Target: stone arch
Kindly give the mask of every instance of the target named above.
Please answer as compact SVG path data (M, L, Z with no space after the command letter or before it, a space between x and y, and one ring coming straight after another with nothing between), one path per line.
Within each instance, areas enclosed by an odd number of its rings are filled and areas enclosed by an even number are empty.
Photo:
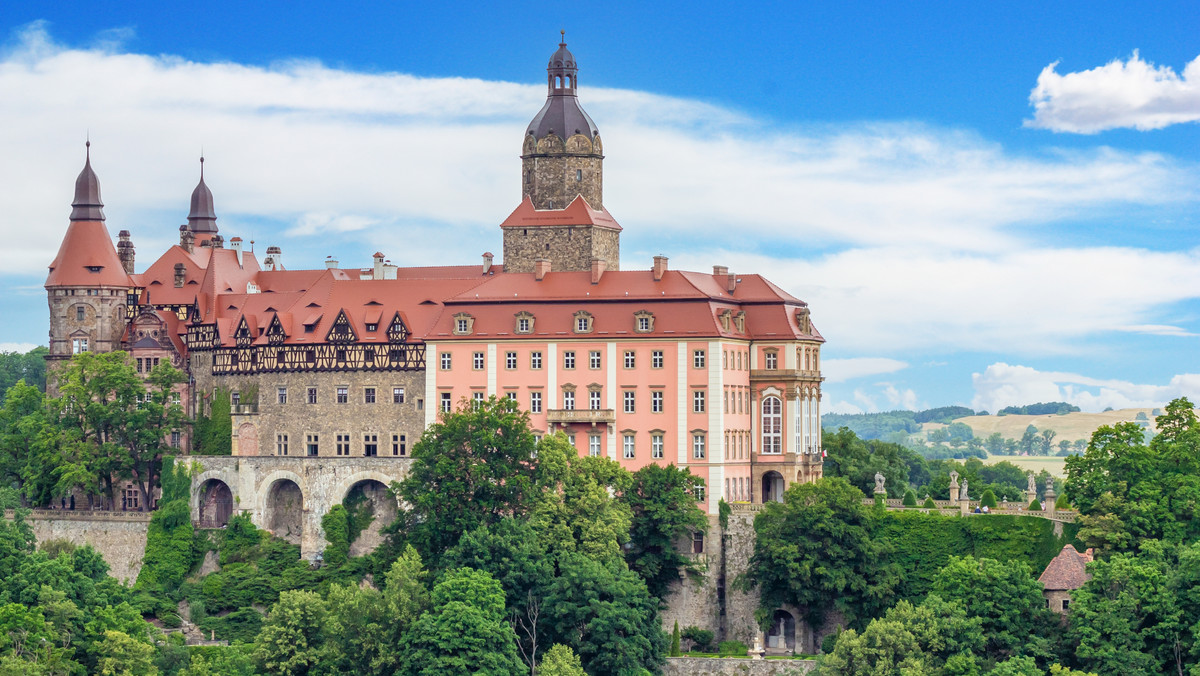
M199 524L201 520L201 512L205 495L205 487L211 482L216 482L222 484L230 490L231 510L237 511L240 499L235 490L236 482L236 473L232 476L224 470L207 470L196 476L192 482L193 489L189 500L190 511L193 522Z
M197 521L200 528L220 528L226 526L232 514L234 505L232 492L228 484L219 478L210 478L200 483L198 490L198 508Z
M777 471L771 470L763 473L761 483L763 503L774 502L782 502L785 488L785 482L784 477Z
M777 609L774 614L771 626L767 633L766 649L773 652L796 652L796 619L789 611L781 609Z
M259 501L260 527L293 544L301 544L304 525L305 482L297 475L283 470L270 473L260 484Z
M395 478L376 471L358 472L340 484L334 494L341 496L334 504L343 504L347 502L366 506L372 518L370 523L351 544L350 556L360 556L374 550L383 540L382 529L394 521L399 512L399 504L396 498L390 494L389 485Z

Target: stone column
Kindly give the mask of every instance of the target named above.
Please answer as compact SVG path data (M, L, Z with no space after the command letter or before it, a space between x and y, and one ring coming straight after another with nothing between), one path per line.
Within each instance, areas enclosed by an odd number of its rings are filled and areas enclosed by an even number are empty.
M1047 482L1044 494L1044 499L1043 510L1049 515L1053 515L1055 512L1055 504L1057 496L1056 492L1055 492L1052 479L1048 479Z
M957 504L959 500L959 489L958 476L957 472L952 471L950 474L949 493L949 502L953 505Z

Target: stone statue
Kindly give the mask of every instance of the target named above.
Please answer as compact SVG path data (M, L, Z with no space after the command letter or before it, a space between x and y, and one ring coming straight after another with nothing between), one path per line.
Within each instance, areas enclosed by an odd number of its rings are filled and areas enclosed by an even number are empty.
M1053 478L1048 477L1046 481L1046 485L1045 492L1048 493L1054 493L1054 482Z
M1036 492L1036 488L1035 475L1030 471L1027 476L1028 477L1027 488L1026 492L1031 493Z
M961 483L961 487L960 492L959 499L964 501L969 500L968 485L968 481L965 477Z
M949 474L950 478L950 485L952 486L957 485L958 481L959 474L955 471L952 470Z
M885 477L880 472L876 472L874 476L875 483L875 487L874 492L877 494L881 494L886 493L885 487Z

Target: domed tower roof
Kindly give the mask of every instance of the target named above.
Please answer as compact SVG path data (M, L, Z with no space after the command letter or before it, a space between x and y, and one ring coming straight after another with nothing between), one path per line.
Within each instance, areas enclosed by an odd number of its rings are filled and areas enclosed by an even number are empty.
M85 143L86 151L85 166L77 178L75 186L75 193L70 217L70 221L104 221L105 217L102 209L103 205L100 194L100 188L98 179L90 164L90 140Z
M200 158L201 170L200 180L191 196L191 203L188 218L188 229L194 233L214 233L218 232L212 192L205 183L203 173L204 157Z
M577 79L578 67L574 56L567 48L564 35L564 41L560 43L558 49L550 58L547 69L548 75L548 97L546 103L528 126L527 133L540 140L553 131L560 139L566 139L578 132L593 140L599 134L595 124L580 105L577 96Z

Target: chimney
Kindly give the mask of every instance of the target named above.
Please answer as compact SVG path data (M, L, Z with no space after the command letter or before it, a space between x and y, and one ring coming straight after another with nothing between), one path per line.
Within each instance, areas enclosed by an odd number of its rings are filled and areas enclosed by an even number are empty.
M234 236L230 241L230 247L235 253L235 254L239 268L243 267L243 261L242 238Z
M264 269L271 270L281 270L283 269L281 261L281 249L277 246L269 246L266 251L266 255L264 259Z
M186 266L182 263L176 263L174 266L174 288L181 288L184 286Z
M603 259L593 258L591 264L591 284L598 284L607 268L607 262Z
M134 247L130 239L130 232L122 229L119 233L119 241L117 245L118 256L126 273L129 274L134 274L134 264L135 254Z
M482 257L483 259L483 269L482 274L486 275L490 272L493 262L493 254L490 252L485 252Z
M373 266L372 279L380 280L384 278L384 265L385 255L380 252L376 252L373 256Z
M214 249L224 249L224 237L218 234L211 235L210 246Z
M738 280L736 274L728 274L726 287L728 292L732 294L736 291Z
M194 253L194 235L187 227L187 225L180 225L180 247L188 253Z
M331 270L338 269L339 261L335 259L331 256L327 256L325 263L326 268Z
M534 273L536 281L542 281L546 274L551 271L551 263L550 259L541 258L534 260Z
M722 276L728 274L728 270L727 266L713 265L713 276Z
M654 257L653 272L653 277L654 281L661 281L668 268L668 257L661 255L657 255Z

